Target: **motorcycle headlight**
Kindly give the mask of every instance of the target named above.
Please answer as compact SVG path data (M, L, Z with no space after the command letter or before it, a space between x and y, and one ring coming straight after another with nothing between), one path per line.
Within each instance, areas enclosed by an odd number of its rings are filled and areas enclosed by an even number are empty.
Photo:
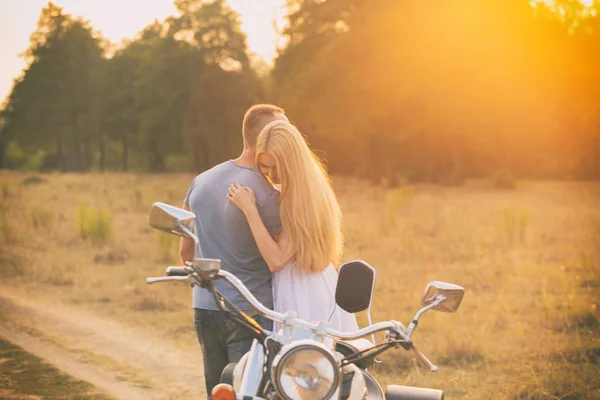
M272 368L272 377L274 385L281 396L286 400L316 400L327 399L332 396L339 384L340 368L334 355L328 348L313 341L305 341L301 340L284 347L274 360Z

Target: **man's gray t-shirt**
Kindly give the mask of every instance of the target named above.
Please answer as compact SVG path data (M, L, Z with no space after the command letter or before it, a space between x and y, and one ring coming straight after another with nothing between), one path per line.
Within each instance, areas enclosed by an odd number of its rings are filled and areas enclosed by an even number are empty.
M200 247L197 255L206 258L221 259L221 268L232 273L243 282L258 300L267 307L272 308L273 304L271 280L271 273L259 251L245 216L242 211L227 198L229 186L236 181L251 188L255 194L258 211L264 223L271 235L277 235L282 231L279 209L279 192L271 186L257 169L243 167L230 160L200 174L193 180L184 202L197 217L195 229L200 243ZM219 310L211 294L205 289L195 285L193 289L193 308ZM252 308L229 284L221 280L217 282L217 288L241 310L248 311Z

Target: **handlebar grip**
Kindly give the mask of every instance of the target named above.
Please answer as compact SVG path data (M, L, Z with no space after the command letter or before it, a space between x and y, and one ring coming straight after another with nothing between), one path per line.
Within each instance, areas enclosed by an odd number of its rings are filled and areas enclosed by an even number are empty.
M187 267L175 266L169 266L165 271L167 276L188 276L189 274Z

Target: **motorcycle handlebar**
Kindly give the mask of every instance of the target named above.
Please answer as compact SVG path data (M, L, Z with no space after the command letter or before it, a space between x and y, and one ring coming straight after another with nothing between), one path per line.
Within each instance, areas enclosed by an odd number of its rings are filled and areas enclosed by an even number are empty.
M194 283L194 280L188 275L186 276L176 276L154 277L150 277L146 278L146 282L147 284L151 284L163 282L177 281L184 282L190 284Z
M261 303L254 296L236 276L228 272L222 270L218 272L219 277L229 282L250 304L255 310L264 316L272 320L285 324L287 319L290 318L290 314L282 314L267 308ZM406 330L401 323L394 321L387 321L385 322L380 322L354 332L345 332L328 328L323 333L332 337L343 340L351 340L356 339L381 331L391 329L398 332L404 340L406 338L405 334ZM315 332L319 330L320 324L310 322L300 319L294 318L293 322L296 327Z
M322 324L309 322L295 317L294 313L289 313L283 314L269 309L262 304L236 276L227 271L219 270L215 277L226 280L240 295L242 295L258 313L274 321L284 324L287 322L293 322L294 327L326 335L341 340L353 340L382 331L389 330L396 332L401 339L412 343L412 349L420 360L429 367L432 372L436 371L437 367L428 360L423 353L418 350L414 344L406 334L406 329L402 323L392 320L390 321L380 322L354 332L344 332L328 328L320 329ZM151 278L146 279L148 284L171 281L181 281L189 283L193 283L199 278L192 276L195 275L188 267L174 267L172 266L167 268L167 274L171 276Z
M293 326L306 330L318 332L320 324L310 322L296 318L290 314L283 314L269 309L262 304L243 284L239 279L229 272L222 270L218 272L218 277L225 280L245 298L258 313L274 321L284 324L293 318ZM389 330L397 331L404 340L406 338L405 334L406 330L400 322L392 321L380 322L354 332L345 332L327 328L323 333L329 336L342 340L351 340L360 338L380 331ZM196 280L190 275L182 276L178 275L174 275L162 277L150 277L145 280L149 284L173 281L181 281L191 283ZM185 269L187 274L186 267L178 267L177 273ZM175 267L168 267L170 269Z

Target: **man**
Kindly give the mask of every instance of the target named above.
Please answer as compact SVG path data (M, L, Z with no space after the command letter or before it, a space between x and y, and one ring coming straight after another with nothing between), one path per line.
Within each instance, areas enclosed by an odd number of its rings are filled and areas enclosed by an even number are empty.
M275 120L288 121L282 109L273 105L261 104L250 108L244 116L242 131L244 149L237 159L224 162L197 176L193 181L184 202L184 208L192 211L197 216L196 231L200 245L198 250L202 257L221 259L221 268L236 275L263 305L273 308L271 274L257 247L244 214L227 199L228 188L234 181L249 187L254 191L259 212L270 234L276 237L282 232L279 210L279 193L269 184L255 166L256 138L265 125ZM204 358L204 369L207 395L210 400L213 387L219 383L221 372L228 363L238 361L251 348L252 338L244 328L239 327L218 309L210 292L195 285L193 291L194 324ZM217 288L241 310L253 314L250 305L226 282L218 281ZM181 238L180 254L182 261L191 261L195 255L194 243L190 238ZM267 329L272 329L272 321L256 316L257 322Z

